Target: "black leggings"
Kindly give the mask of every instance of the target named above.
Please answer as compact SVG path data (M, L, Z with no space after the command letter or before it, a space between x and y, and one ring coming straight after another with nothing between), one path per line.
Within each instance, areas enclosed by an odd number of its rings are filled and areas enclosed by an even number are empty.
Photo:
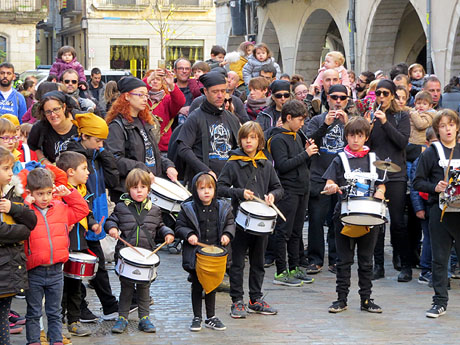
M12 297L3 297L5 298L0 298L0 344L5 345L10 345L10 336L9 317L9 313L11 305Z
M203 288L201 284L198 279L197 275L194 270L190 275L192 282L192 288L191 295L193 312L195 317L202 318L202 298ZM213 291L205 295L205 301L206 315L208 319L215 315L215 310L216 290Z

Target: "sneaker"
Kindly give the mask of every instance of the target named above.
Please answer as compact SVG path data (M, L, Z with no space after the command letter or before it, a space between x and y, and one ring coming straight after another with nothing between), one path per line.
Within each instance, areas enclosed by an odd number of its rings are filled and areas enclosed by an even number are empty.
M436 305L438 304L433 304L431 308L432 309L427 310L426 313L426 317L431 318L437 318L440 316L444 315L446 313L446 309L444 306Z
M40 344L43 345L49 345L47 335L44 330L41 330L40 333ZM72 345L72 344L71 340L67 338L63 333L62 335L62 344L65 345Z
M372 299L361 300L361 310L366 311L372 313L382 313L382 311L381 307L374 303Z
M299 260L299 266L303 267L304 268L308 268L309 264L308 259L306 256L302 256Z
M172 243L167 245L168 249L168 250L170 254L180 254L182 249L182 241L180 240L176 240Z
M275 277L273 281L274 285L282 285L295 287L302 286L303 282L299 279L296 278L292 276L291 276L286 270L279 274L275 273Z
M13 296L16 298L19 299L24 299L26 298L25 293L23 290L22 292L20 292Z
M68 324L68 329L71 334L80 337L87 336L91 335L91 331L84 326L79 322L77 321L78 322L74 322L69 325Z
M306 269L306 273L309 274L316 274L321 272L323 267L315 264L310 264Z
M254 300L254 303L251 299L250 301L249 299L248 310L251 313L256 313L266 315L276 315L278 311L274 308L273 308L261 298Z
M239 300L241 301L234 302L231 307L231 312L230 314L232 318L246 318L247 315L246 306L243 301L244 300Z
M202 329L201 322L202 324L202 319L199 317L194 317L191 324L189 328L189 330L193 332L197 332L201 330Z
M118 316L118 312L115 312L107 314L102 314L101 317L102 320L106 321L110 321L117 320Z
M117 320L111 330L113 332L111 333L116 333L120 334L124 332L128 325L128 323L127 319L122 316L119 316Z
M332 264L334 265L329 265L328 267L328 271L334 274L337 274L337 268L336 264Z
M330 307L328 308L328 312L331 313L337 313L347 310L347 304L346 302L342 300L337 300L339 301L334 301Z
M265 258L264 267L265 268L267 268L273 266L275 262L275 260L271 258Z
M16 325L23 325L26 323L26 319L23 317L22 317L16 312L12 310L10 310L9 315L9 321L10 323L14 323Z
M220 331L222 331L226 330L226 326L220 321L218 317L214 316L213 317L206 320L205 321L205 327Z
M62 343L65 345L72 345L72 343L70 339L68 339L63 333L62 337L63 339Z
M290 275L297 279L301 280L302 281L307 284L310 284L314 282L314 279L308 276L303 270L298 267L295 268L297 269L290 271Z
M156 332L156 328L152 322L150 320L148 316L145 316L141 318L138 325L138 329L141 331L148 333L154 333Z
M98 321L98 317L93 314L88 308L84 308L80 313L80 322L85 323L90 323Z
M23 331L23 327L19 325L15 325L14 323L10 323L9 325L10 329L10 334L18 334L22 332Z
M408 282L412 280L412 269L409 267L403 267L400 272L397 279L398 282Z
M427 284L428 286L432 280L432 273L429 271L428 271L424 273L420 273L420 275L418 279L418 283L423 284Z

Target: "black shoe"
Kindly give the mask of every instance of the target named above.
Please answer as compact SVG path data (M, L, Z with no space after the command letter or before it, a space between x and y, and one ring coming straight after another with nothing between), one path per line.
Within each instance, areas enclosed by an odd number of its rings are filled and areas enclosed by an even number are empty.
M202 319L199 317L194 317L191 324L189 328L189 330L193 332L197 332L201 330L202 329L201 322L202 324Z
M308 258L306 256L302 256L299 260L299 266L303 267L304 268L308 268L309 264L308 262Z
M401 271L398 276L398 282L408 282L412 280L412 269L409 267L405 267L401 269Z
M88 308L84 308L86 309L81 310L80 315L80 322L85 323L89 323L96 322L98 319L98 317L93 314Z
M401 269L401 263L400 256L394 253L393 254L393 261L392 259L393 265L395 270L400 271L401 271L402 267Z
M334 301L332 304L328 309L329 313L338 313L343 311L347 309L347 304L346 302L342 300L337 300L339 301Z
M220 331L222 331L226 330L226 326L215 316L206 320L205 321L205 327Z
M437 318L440 316L444 315L446 312L446 307L439 305L433 304L431 308L430 309L426 311L426 317L431 318Z
M275 260L271 258L267 258L266 256L264 264L264 268L267 268L273 266L275 262Z
M374 299L366 299L361 301L361 310L366 311L372 313L382 313L382 311L381 307L374 303L373 300Z
M336 264L332 264L334 265L329 265L328 267L328 271L334 274L337 274L337 268Z
M372 280L375 280L386 277L385 276L385 271L383 265L380 265L376 264L375 266L374 264L373 275Z

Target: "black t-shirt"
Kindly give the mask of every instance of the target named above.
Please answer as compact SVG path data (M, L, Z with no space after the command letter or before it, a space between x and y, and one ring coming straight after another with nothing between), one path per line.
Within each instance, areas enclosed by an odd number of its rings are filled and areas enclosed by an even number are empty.
M67 139L75 135L78 135L78 131L76 126L74 124L71 128L70 131L62 135L57 133L53 128L47 121L42 120L35 123L32 128L28 138L28 144L31 150L41 150L43 154L50 162L54 163L59 153L66 150L66 146L64 143Z

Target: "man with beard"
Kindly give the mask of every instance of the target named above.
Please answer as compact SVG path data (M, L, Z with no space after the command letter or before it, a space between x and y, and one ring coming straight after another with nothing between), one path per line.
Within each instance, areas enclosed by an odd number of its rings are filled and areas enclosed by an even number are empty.
M6 62L1 64L0 65L0 115L5 114L12 114L17 116L20 122L21 122L22 117L27 110L25 98L15 89L12 86L13 81L15 80L14 67L12 64Z
M361 99L365 97L367 93L367 91L371 82L375 80L375 75L374 73L369 71L364 71L366 72L362 72L356 82L356 90L358 99Z

